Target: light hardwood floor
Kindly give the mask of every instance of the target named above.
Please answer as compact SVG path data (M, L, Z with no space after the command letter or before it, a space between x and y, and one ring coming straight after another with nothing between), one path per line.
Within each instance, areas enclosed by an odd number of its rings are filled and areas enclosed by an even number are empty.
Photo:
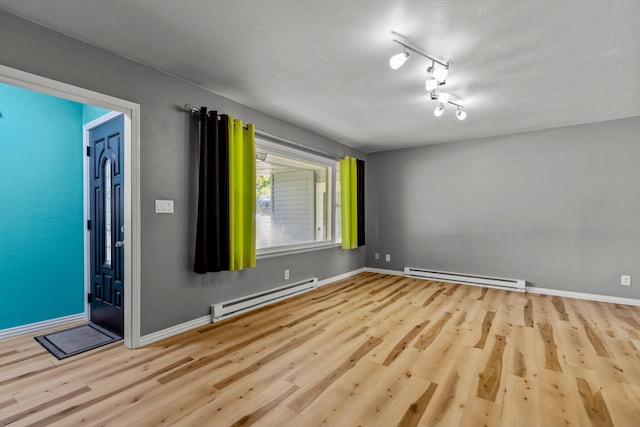
M364 273L257 311L198 329L131 352L118 343L58 362L27 335L0 341L0 425L227 426L464 426L640 426L640 308L520 293L368 273Z

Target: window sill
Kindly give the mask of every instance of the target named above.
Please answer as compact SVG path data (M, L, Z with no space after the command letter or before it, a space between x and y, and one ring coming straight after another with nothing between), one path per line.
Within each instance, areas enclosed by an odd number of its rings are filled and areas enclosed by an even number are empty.
M341 247L341 243L331 242L324 243L290 246L276 248L260 249L256 251L256 259L263 259L287 255L296 254L321 250L337 247Z

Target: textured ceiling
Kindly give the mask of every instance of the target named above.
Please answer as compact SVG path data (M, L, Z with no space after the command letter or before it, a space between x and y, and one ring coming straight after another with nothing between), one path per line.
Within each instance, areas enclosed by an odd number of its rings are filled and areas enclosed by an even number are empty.
M429 144L447 142L640 115L640 0L534 0L528 1L490 0L465 1L385 0L331 0L315 1L285 0L195 0L173 1L141 0L57 0L44 3L40 0L0 0L0 8L190 81L239 102L314 131L335 140L369 152ZM428 100L424 85L428 61L414 54L401 70L393 71L388 65L388 58L401 50L392 41L391 30L407 36L409 42L437 58L453 63L445 90L462 98L469 117L462 122L455 119L453 106L440 119L432 116L436 103Z

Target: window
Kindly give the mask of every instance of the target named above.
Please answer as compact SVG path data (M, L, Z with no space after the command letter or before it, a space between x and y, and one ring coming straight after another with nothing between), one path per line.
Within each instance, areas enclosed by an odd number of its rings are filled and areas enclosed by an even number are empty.
M336 172L339 162L299 150L257 139L256 146L256 245L258 255L282 251L303 249L335 243L336 197Z

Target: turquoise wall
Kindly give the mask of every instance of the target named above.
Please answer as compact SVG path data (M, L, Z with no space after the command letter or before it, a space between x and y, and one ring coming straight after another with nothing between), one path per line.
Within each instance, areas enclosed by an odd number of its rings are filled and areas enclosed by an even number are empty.
M94 106L85 104L83 104L83 124L86 124L106 114L111 112L111 110L106 109L99 107Z
M83 105L0 83L0 324L0 329L13 327L84 312L83 233L83 158L82 139Z

